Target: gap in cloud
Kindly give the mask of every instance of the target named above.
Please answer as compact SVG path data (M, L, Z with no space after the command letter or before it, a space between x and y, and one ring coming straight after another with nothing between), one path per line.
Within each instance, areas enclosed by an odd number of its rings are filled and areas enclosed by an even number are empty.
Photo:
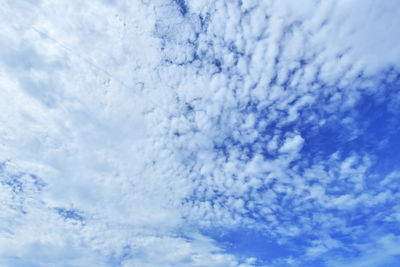
M400 110L400 106L394 103L398 94L397 90L400 86L400 80L397 73L390 83L378 83L373 93L361 92L354 106L349 110L337 113L330 117L322 114L323 123L317 126L307 123L300 123L295 126L306 140L302 151L304 155L316 157L325 157L339 151L343 157L348 156L355 152L374 155L375 163L383 170L389 171L393 165L393 160L400 158L400 150L396 148L400 147L400 138L397 136L400 129L400 124L398 117ZM311 113L305 113L301 115L302 121L306 121L305 117ZM381 78L386 81L387 79Z
M276 239L266 235L263 231L246 228L238 228L233 230L221 229L210 229L204 230L204 234L211 237L216 241L218 245L229 253L235 255L239 258L256 258L259 265L264 264L270 264L277 260L287 258L294 256L299 256L301 253L301 247L307 244L300 238L292 240L292 244L278 243ZM297 245L294 248L293 244Z
M185 2L185 0L172 0L179 6L180 14L181 12L182 16L185 16L186 15L188 11L188 7Z
M70 219L71 220L80 221L78 222L84 223L84 217L79 213L82 213L77 210L73 209L59 208L55 208L56 212L66 220Z

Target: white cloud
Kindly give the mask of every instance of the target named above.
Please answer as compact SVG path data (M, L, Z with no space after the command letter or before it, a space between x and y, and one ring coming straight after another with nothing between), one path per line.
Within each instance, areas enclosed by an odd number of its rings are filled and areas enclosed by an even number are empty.
M279 152L283 153L298 152L301 148L304 141L304 139L299 135L295 135L297 136L287 138L282 146L281 148L280 146Z
M396 171L374 188L370 188L372 159L356 151L349 157L340 155L308 157L304 148L314 142L301 128L310 127L310 133L333 121L353 131L352 141L364 132L354 127L355 117L349 112L365 92L376 93L374 77L391 66L397 71L400 53L395 28L398 23L399 5L394 0L378 4L373 1L307 1L303 2L259 1L226 2L222 1L183 1L189 11L183 15L178 1L108 1L84 3L73 1L46 2L42 1L2 1L1 22L5 29L0 34L0 131L1 193L0 263L4 265L51 264L61 260L73 266L99 265L148 266L182 265L193 266L249 266L257 264L257 260L231 255L210 239L193 233L212 227L262 229L270 236L285 239L314 231L321 239L303 252L319 256L339 246L329 235L335 229L344 233L356 231L356 227L348 226L348 214L358 207L372 209L395 201ZM309 222L297 226L296 218ZM391 110L396 110L396 100L392 100ZM329 209L344 213L341 218Z

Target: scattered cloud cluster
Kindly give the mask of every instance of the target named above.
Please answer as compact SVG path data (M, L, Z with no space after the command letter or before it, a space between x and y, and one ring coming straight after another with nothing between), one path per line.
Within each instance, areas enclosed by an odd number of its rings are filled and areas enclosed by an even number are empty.
M0 264L6 266L270 266L333 266L349 264L353 266L394 266L399 256L400 185L399 158L400 56L396 26L400 24L400 6L397 1L251 1L207 1L176 0L98 1L83 3L75 1L3 1L0 19L4 28L0 34Z

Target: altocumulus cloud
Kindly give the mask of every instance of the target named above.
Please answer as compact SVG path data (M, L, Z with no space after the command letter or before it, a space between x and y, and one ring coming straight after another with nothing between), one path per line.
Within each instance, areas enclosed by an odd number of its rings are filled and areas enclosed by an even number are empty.
M0 15L2 28L0 35L0 266L370 266L397 266L400 261L400 148L400 52L398 28L400 24L400 3L394 0L380 1L251 1L142 0L138 1L15 1L1 0Z

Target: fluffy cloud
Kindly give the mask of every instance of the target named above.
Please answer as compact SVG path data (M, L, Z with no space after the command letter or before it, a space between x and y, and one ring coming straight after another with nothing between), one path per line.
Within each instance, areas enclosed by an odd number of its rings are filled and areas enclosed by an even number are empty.
M335 255L360 254L361 262L375 244L369 235L373 230L378 244L392 246L399 237L392 227L399 219L397 171L393 159L399 156L392 148L399 145L396 135L399 125L397 118L400 52L395 26L399 24L400 5L395 1L377 3L373 1L307 1L300 4L295 1L98 1L90 3L34 1L15 2L4 0L1 21L5 28L0 34L0 163L1 216L0 233L0 263L6 266L41 266L58 263L62 266L249 266L260 265L331 264ZM245 234L253 232L278 246L285 246L285 252L276 257L233 252L230 246L219 240L239 230ZM392 249L388 258L399 254Z

